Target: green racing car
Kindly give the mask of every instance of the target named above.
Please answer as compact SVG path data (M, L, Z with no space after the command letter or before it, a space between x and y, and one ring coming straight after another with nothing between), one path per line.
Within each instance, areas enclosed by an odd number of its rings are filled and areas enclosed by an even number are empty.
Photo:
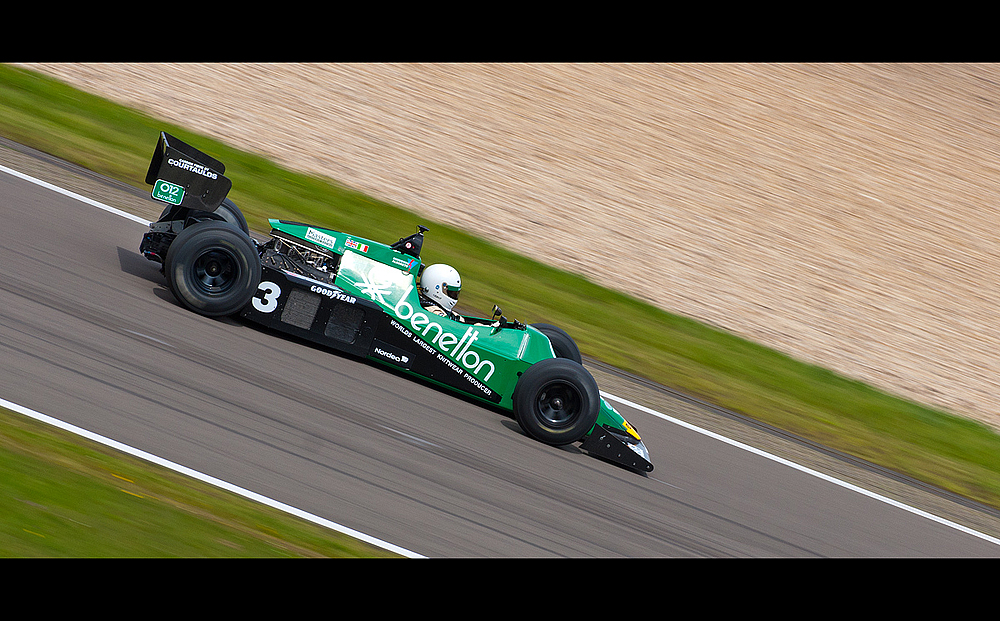
M168 287L182 306L207 317L234 316L342 352L379 363L511 413L526 435L551 446L579 443L585 452L642 474L654 469L640 436L618 411L603 399L572 338L560 328L546 324L527 325L506 319L496 305L492 318L437 314L425 308L419 290L425 266L420 257L426 226L390 245L318 226L271 218L270 240L262 243L252 238L244 216L227 196L232 185L221 162L161 131L145 180L152 188L151 197L167 206L142 239L139 251L148 259L160 263Z

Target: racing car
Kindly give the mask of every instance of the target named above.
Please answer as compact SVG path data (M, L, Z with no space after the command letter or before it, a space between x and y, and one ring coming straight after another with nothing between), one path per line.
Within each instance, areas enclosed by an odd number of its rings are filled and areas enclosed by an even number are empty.
M454 319L430 312L421 305L418 288L424 265L420 257L427 226L388 244L319 226L270 218L270 239L262 243L252 237L244 215L227 196L232 186L222 162L161 131L145 178L153 199L167 205L143 236L139 249L144 257L160 264L168 288L183 307L206 317L232 316L391 368L512 414L525 435L548 445L561 446L576 443L587 453L641 474L653 470L647 450L635 428L601 396L595 379L583 365L578 346L562 328L542 323L528 325L506 318L496 305L491 317L459 316Z

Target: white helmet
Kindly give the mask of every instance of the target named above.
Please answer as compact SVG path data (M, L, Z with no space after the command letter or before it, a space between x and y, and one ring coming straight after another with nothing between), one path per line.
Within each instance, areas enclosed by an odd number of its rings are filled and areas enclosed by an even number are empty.
M433 264L424 269L421 275L419 290L423 295L436 303L447 311L451 312L457 302L461 287L461 279L457 269L445 264Z

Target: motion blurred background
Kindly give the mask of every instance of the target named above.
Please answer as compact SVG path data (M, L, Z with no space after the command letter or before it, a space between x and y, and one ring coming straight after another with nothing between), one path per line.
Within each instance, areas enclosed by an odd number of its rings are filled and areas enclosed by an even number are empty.
M907 398L1000 427L1000 339L995 328L1000 304L1000 243L997 239L1000 65L958 64L680 64L322 64L24 64L75 86L276 160L291 168L318 174L628 293L675 313L686 315Z

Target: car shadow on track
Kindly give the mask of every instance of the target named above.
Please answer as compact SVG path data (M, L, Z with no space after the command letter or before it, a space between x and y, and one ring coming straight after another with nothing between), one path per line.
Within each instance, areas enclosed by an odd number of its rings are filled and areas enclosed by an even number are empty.
M122 272L160 285L165 287L165 282L162 273L162 266L158 263L148 260L141 254L133 250L129 250L119 246L117 249L119 264Z
M184 309L183 305L177 300L167 286L160 264L149 260L139 253L122 247L117 247L117 251L120 268L122 272L146 281L155 286L150 290L157 298L178 308ZM244 325L235 318L225 317L215 319L233 325Z

